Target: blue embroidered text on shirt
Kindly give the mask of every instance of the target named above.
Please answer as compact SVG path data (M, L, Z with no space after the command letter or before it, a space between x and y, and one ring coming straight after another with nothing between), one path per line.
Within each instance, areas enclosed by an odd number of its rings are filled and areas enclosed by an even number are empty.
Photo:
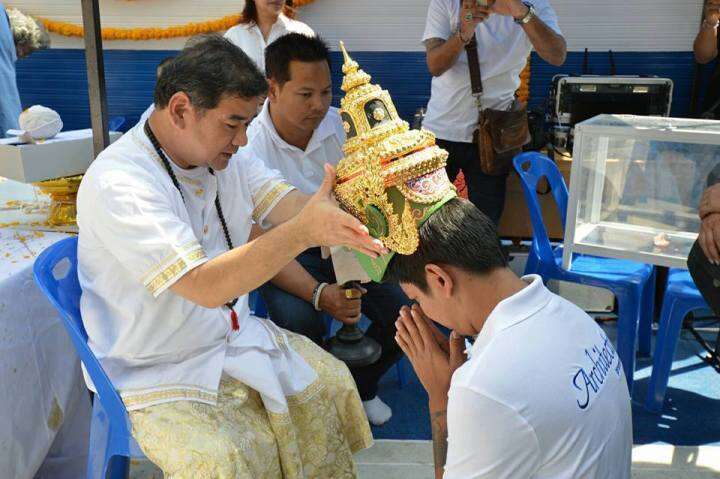
M579 409L584 409L588 407L592 397L598 393L614 366L615 372L619 377L621 373L621 366L616 353L608 338L604 336L604 340L601 346L594 345L591 350L585 349L585 354L590 361L591 365L587 371L585 368L580 368L573 378L573 386L579 391L580 399L576 399ZM617 361L616 365L613 364Z

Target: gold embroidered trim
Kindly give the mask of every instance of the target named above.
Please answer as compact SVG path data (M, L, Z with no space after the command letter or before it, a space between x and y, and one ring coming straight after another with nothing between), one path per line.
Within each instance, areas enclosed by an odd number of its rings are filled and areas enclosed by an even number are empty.
M272 180L265 183L260 189L253 197L253 203L256 204L260 202L277 183L282 180Z
M267 193L257 205L252 214L253 220L260 225L261 221L278 199L283 195L295 188L284 182L279 182Z
M140 405L154 403L160 401L185 400L194 400L217 403L217 393L210 392L202 390L186 388L179 388L177 389L169 389L134 395L130 395L126 392L121 392L121 396L126 408L132 408Z
M183 258L180 258L175 262L166 268L152 279L146 287L153 295L164 287L169 282L176 277L188 267L188 265L206 257L205 253L200 247L198 249L190 253Z
M156 275L159 272L165 269L169 264L174 262L186 253L202 246L195 240L191 240L165 256L162 260L157 263L146 272L142 280L143 284L149 283Z
M324 390L325 390L325 385L318 379L307 387L304 391L296 395L288 396L286 397L288 404L293 405L297 405L305 403L312 399Z

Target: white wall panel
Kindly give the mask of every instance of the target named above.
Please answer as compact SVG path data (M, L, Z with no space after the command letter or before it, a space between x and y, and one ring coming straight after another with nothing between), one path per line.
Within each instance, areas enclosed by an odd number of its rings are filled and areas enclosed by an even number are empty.
M698 26L702 0L551 0L557 12L571 51L589 50L642 51L689 51ZM374 51L422 51L420 40L423 31L428 0L316 0L314 3L301 9L300 17L326 38L337 50L337 41L343 39L351 50ZM242 0L100 0L103 25L132 27L176 25L218 18L239 11L242 7ZM80 23L80 0L5 0L6 6L14 6L31 13L57 20ZM106 42L106 48L170 49L182 47L183 39L164 41L138 42ZM81 40L54 36L54 47L81 47Z
M569 51L594 50L635 51L691 51L693 41L698 29L703 1L699 0L550 0L558 13L561 28L567 40Z

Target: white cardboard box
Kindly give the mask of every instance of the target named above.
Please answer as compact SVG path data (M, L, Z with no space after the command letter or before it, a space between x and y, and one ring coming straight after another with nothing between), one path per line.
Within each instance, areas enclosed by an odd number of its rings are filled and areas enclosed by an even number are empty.
M84 174L94 158L93 149L92 133L91 129L60 132L56 137L37 144L18 144L11 139L0 139L0 176L26 183L31 183L70 176ZM110 142L117 140L122 134L118 132L110 132Z

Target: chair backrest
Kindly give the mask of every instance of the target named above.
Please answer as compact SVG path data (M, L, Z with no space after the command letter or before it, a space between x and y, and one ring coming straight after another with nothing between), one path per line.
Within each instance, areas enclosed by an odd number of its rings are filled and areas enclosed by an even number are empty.
M541 179L546 178L557 207L563 229L565 229L568 199L568 191L563 177L555 163L546 156L536 152L527 152L516 156L513 161L514 166L520 178L526 202L530 215L534 236L533 245L541 261L554 263L553 253L548 234L543 221L542 211L537 196L537 189Z
M123 116L117 116L112 118L111 118L108 123L108 130L111 131L120 131L120 130L124 125L127 119Z
M92 380L100 400L110 419L111 426L117 433L129 435L127 412L123 403L98 361L87 344L88 337L82 322L80 311L81 288L79 284L77 272L77 236L61 240L48 248L36 259L33 269L36 283L59 312L65 328L71 339L81 360Z

